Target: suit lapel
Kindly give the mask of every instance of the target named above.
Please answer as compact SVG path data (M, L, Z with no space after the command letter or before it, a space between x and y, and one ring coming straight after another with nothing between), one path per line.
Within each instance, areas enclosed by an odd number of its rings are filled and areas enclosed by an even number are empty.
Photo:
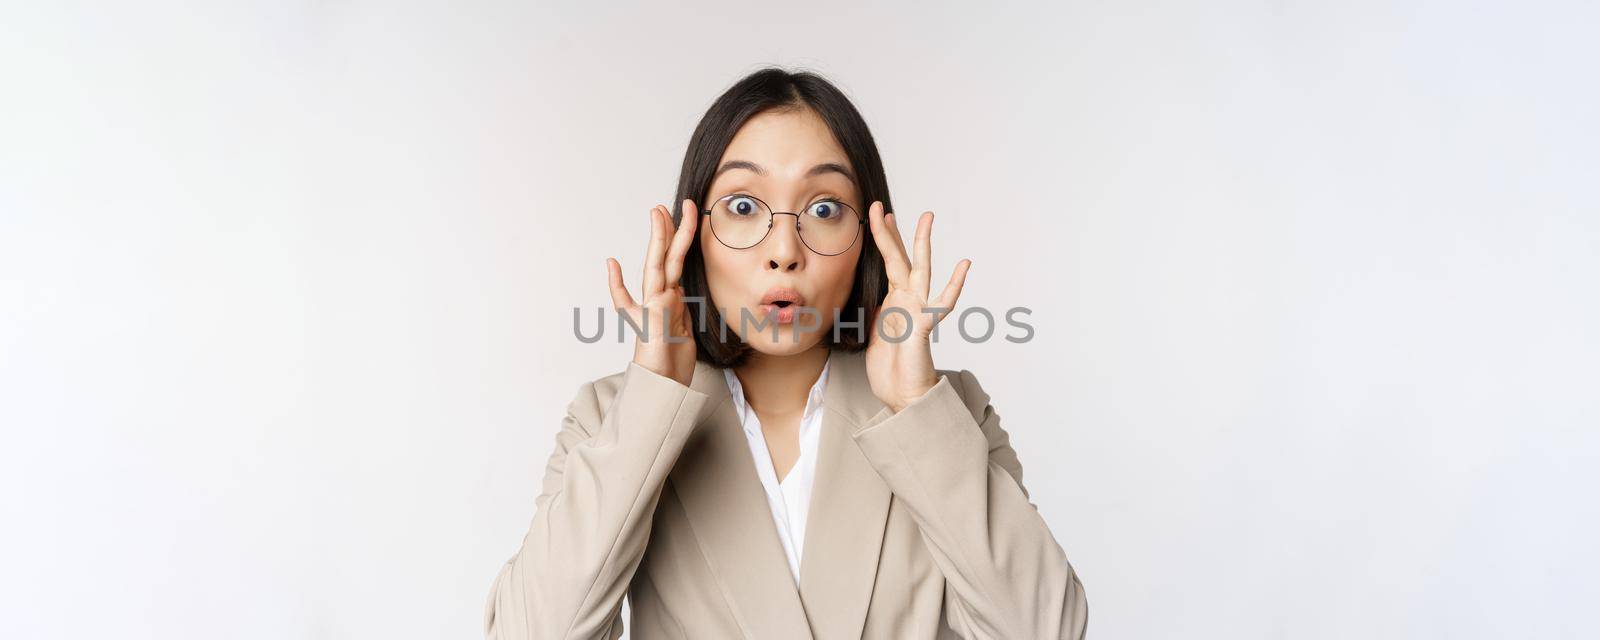
M855 443L850 433L884 408L867 385L863 353L830 352L830 374L824 393L824 410L798 590L791 575L759 477L722 372L704 362L697 363L691 387L709 396L694 431L668 478L685 509L697 541L746 635L757 638L860 638L876 575L891 493Z
M811 640L805 614L743 431L721 370L699 361L690 387L711 396L668 479L682 504L698 543L747 637Z
M892 493L855 444L851 434L857 425L865 423L885 406L871 393L865 373L863 353L830 352L830 371L824 395L824 414L818 449L818 459L801 561L800 594L814 634L819 638L860 638L874 583L888 510Z

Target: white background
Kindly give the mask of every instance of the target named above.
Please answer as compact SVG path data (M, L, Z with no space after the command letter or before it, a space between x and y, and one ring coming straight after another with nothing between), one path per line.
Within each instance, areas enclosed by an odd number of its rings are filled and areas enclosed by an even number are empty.
M526 532L540 475L565 406L582 382L624 369L632 346L573 339L571 307L608 305L603 258L618 256L636 288L650 205L670 202L688 133L717 93L764 62L815 69L847 90L875 129L900 211L936 210L935 269L974 259L963 304L1034 309L1032 344L940 342L936 363L978 373L1018 447L1032 496L1087 585L1093 638L1595 638L1600 428L1600 223L1593 4L1428 2L1079 2L1045 8L745 2L689 9L605 4L327 2L189 6L9 2L0 14L0 633L8 638L478 638L489 583Z

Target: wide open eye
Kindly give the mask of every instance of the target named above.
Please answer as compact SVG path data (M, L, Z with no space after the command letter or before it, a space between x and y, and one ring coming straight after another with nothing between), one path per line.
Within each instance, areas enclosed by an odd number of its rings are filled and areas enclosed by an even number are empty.
M838 202L830 200L821 200L811 205L807 210L808 215L815 217L822 220L832 220L838 218L842 213L842 207Z
M742 217L747 216L753 216L759 212L760 206L756 200L747 196L737 196L728 199L726 202L728 211L733 215Z

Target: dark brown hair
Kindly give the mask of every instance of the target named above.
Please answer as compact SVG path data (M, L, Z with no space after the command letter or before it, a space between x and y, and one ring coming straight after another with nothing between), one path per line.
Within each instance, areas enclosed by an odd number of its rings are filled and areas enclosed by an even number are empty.
M703 207L723 154L738 130L755 115L774 109L808 109L819 115L845 153L855 175L863 216L872 202L881 202L885 212L892 212L885 172L875 142L863 118L846 96L833 83L809 71L792 72L769 66L742 78L714 101L695 128L685 153L674 203L674 223L682 223L682 202L688 198ZM839 312L839 320L847 323L862 322L861 329L831 330L825 333L822 341L830 350L863 351L880 303L888 291L888 277L869 225L863 228L862 246L850 295ZM705 299L705 323L699 323L699 309L691 308L698 359L721 368L743 365L753 349L733 332L725 330L716 302L711 298L698 241L686 253L682 279L685 295ZM705 232L703 221L699 232Z

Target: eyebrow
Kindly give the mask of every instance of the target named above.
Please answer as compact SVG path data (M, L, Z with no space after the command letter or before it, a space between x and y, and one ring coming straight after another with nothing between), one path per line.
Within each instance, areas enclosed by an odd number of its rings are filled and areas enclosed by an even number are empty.
M847 168L840 164L830 162L814 165L804 176L809 178L829 173L836 173L842 175L855 184L856 180L854 175ZM727 171L735 169L743 169L751 171L761 176L767 176L766 170L759 165L749 161L741 160L729 160L721 165L713 176L713 179Z

